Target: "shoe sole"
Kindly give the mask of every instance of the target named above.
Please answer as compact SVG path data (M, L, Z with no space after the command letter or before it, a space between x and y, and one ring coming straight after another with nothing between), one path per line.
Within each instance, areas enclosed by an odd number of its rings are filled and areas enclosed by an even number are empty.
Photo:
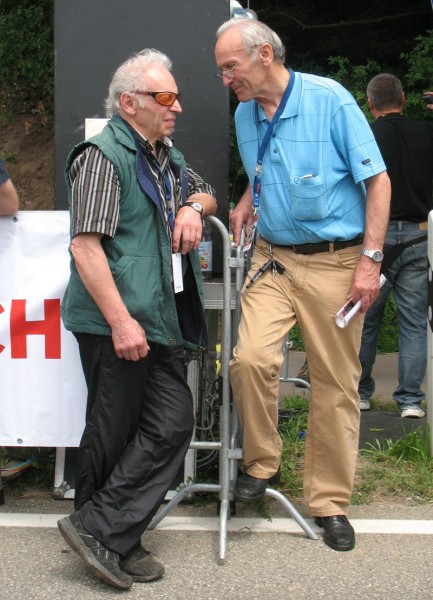
M143 576L133 575L129 574L134 582L144 583L147 582L159 579L162 577L164 573L162 573L162 574L154 576Z
M421 419L425 417L425 414L423 415L408 414L404 415L402 413L401 418L410 419Z
M249 496L247 497L237 493L238 492L234 491L234 497L238 500L246 502L255 501L262 499L265 495L265 491L261 494L253 496Z
M66 517L60 520L59 520L57 524L60 532L67 543L82 559L91 569L94 575L108 584L119 589L124 590L130 589L132 582L129 585L120 581L111 574L94 556L92 552L86 546L68 518Z
M335 544L324 538L324 543L334 550L339 551L350 551L354 549L355 545L355 540L352 545L348 546L341 546L337 544Z

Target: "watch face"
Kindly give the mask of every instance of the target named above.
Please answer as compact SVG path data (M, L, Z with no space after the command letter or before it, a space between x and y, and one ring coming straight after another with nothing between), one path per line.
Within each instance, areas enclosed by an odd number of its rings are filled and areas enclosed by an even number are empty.
M195 210L201 214L203 213L203 208L201 204L196 202L189 202L185 203L186 206L190 206Z
M365 249L360 253L372 259L373 261L378 263L382 261L384 256L382 252L378 250L372 251L374 250L369 250Z

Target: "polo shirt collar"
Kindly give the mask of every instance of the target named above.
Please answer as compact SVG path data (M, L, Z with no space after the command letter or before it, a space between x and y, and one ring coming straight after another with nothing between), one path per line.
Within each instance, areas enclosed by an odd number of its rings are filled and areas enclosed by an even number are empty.
M283 119L290 118L296 116L299 112L299 108L302 91L302 79L300 73L295 73L295 80L293 88L283 112L279 119ZM258 109L258 119L260 123L269 120L266 116L262 107L255 101L257 105Z

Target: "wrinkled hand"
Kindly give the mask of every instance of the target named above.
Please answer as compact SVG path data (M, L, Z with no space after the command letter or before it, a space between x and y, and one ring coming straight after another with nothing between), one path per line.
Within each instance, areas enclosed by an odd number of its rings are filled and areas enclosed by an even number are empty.
M379 282L380 274L380 264L374 264L369 257L361 257L353 277L351 293L350 295L355 303L361 298L361 305L360 312L365 313L372 305L378 296L380 288Z
M197 249L202 239L202 220L200 214L192 208L187 206L178 211L175 221L172 239L172 249L175 253L180 251L183 255L194 249Z
M136 320L130 317L112 329L112 338L116 354L118 358L122 358L126 360L138 361L142 358L146 357L150 349L143 329Z
M248 236L249 231L253 217L253 210L250 202L239 202L235 209L231 212L230 217L230 222L233 234L233 240L236 247L240 244L243 226L245 225L246 229L245 235Z

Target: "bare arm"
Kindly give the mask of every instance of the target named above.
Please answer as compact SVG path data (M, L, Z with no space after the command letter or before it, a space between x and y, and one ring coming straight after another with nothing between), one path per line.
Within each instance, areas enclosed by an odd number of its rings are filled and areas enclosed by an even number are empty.
M366 221L363 247L367 249L382 250L386 235L389 217L391 192L391 186L389 178L385 171L366 180L365 184L367 189L366 210ZM351 295L355 302L361 298L361 312L366 312L376 299L379 292L380 263L374 263L369 257L361 256L353 277Z
M0 215L4 215L13 214L18 211L19 207L19 201L17 192L14 185L10 179L9 179L0 185Z
M144 331L137 321L130 316L114 282L105 254L101 245L102 235L95 233L83 233L75 236L71 243L71 251L83 283L106 319L112 331L112 337L116 355L120 358L136 361L146 356L149 351L149 348Z
M253 202L252 197L251 187L248 185L244 193L240 199L236 207L232 212L230 216L230 220L233 233L234 246L238 246L241 239L242 229L245 224L246 228L246 235L247 237L253 216L253 210L252 206Z
M174 253L180 251L184 254L198 247L202 237L202 222L200 214L195 210L191 208L183 208L178 211L175 221L172 248ZM203 216L213 215L216 211L217 205L214 197L208 194L202 193L195 193L188 196L188 202L195 202L200 203L203 207Z

